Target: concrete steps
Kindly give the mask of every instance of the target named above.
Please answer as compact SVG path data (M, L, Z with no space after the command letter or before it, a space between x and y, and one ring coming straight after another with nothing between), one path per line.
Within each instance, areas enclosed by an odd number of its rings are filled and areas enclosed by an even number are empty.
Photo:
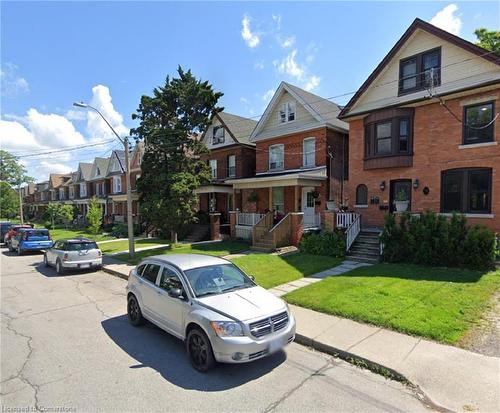
M380 252L379 233L371 231L361 231L346 255L347 259L359 262L374 264L380 262Z

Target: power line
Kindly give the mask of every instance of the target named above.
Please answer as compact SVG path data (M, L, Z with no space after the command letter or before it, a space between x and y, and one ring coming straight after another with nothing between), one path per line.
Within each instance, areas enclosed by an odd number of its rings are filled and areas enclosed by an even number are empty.
M75 150L83 149L88 147L92 147L102 145L113 142L114 140L115 139L110 139L112 140L98 142L89 144L82 145L71 147L62 148L60 149L43 152L34 153L30 154L22 155L14 155L20 158L36 157L56 153L67 152Z

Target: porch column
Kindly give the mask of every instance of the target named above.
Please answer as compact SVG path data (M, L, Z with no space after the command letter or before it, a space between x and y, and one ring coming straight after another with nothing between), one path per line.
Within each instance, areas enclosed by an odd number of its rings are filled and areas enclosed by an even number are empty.
M271 212L273 209L273 188L271 187L269 187L269 193L268 204L268 208Z
M335 228L336 222L336 214L334 211L330 210L325 210L324 213L324 222L325 230L331 232L333 232Z
M230 230L230 234L231 238L235 238L236 236L236 231L237 217L238 211L229 211Z
M220 221L221 213L211 213L209 214L210 220L210 239L214 241L215 240L219 240L221 239L220 230Z
M293 194L295 195L294 200L294 211L296 212L300 212L299 209L299 200L300 196L301 188L300 186L295 186L294 189L295 193Z

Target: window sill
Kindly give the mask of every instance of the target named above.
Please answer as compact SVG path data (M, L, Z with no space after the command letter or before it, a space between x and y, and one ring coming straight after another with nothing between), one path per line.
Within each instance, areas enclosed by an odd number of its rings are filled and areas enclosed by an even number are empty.
M468 149L484 147L494 146L498 145L498 142L494 141L492 142L486 142L474 144L465 144L459 145L458 149Z
M490 214L468 213L464 213L466 214L462 214L467 218L476 218L491 219L495 218L495 214ZM439 214L443 216L450 217L454 215L451 213L441 213Z
M355 204L354 207L355 208L368 208L368 205L366 204L358 204L360 205Z

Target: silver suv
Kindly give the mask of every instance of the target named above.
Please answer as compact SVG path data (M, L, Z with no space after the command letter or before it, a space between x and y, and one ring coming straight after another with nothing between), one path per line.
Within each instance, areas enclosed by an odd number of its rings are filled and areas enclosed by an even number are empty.
M46 249L44 256L44 264L47 266L55 266L56 272L60 275L69 269L77 270L88 269L93 269L97 270L101 268L102 264L102 254L95 241L85 238L78 238L76 239L67 239L57 240L51 248Z
M147 319L164 330L185 341L186 349L193 367L199 371L206 372L218 362L233 363L243 363L258 359L281 349L295 339L295 321L286 303L261 287L256 285L253 280L231 262L224 259L205 255L191 254L173 254L150 257L144 260L130 272L127 288L127 308L129 320L133 326L139 326Z

